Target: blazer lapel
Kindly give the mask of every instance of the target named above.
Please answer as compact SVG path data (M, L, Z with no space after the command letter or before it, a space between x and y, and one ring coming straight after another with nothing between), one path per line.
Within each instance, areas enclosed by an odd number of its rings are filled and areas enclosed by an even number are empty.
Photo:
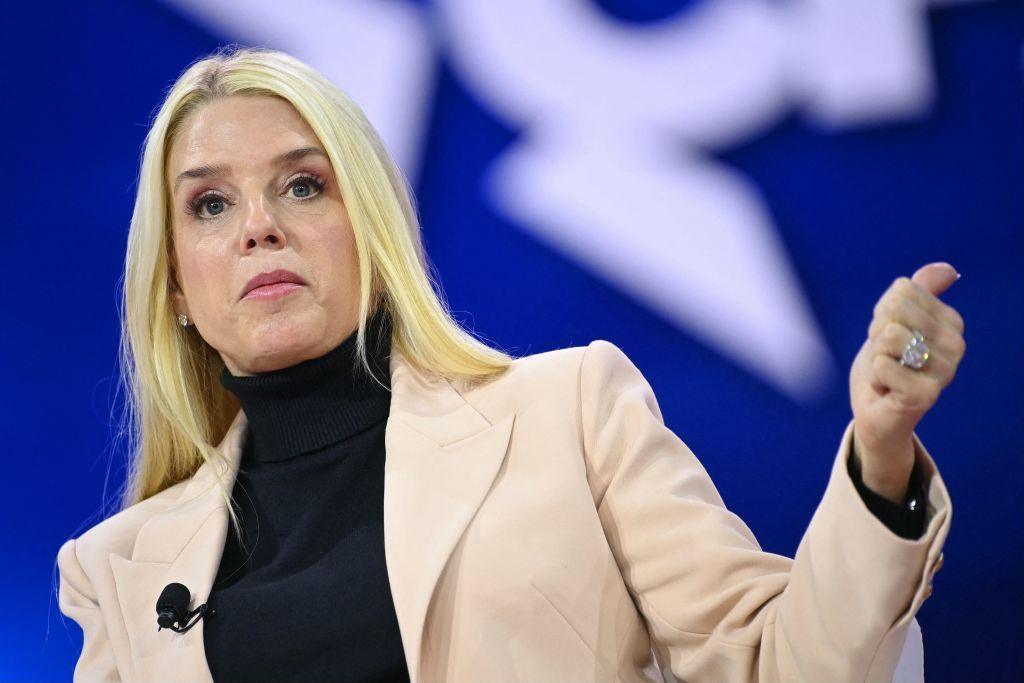
M490 488L505 458L516 414L510 412L494 424L481 414L446 379L419 372L393 349L390 362L392 399L385 435L386 450L384 508L385 551L390 584L411 679L418 680L424 629L435 588L449 557ZM207 601L218 569L230 522L213 467L207 462L196 471L175 505L141 525L131 559L112 553L109 558L129 642L135 677L158 681L197 681L212 683L203 645L203 619L185 634L157 629L155 604L165 585L177 581L190 589L193 598L190 610ZM240 410L218 447L229 465L219 472L230 492L237 471L247 419Z
M442 378L427 378L413 370L400 356L392 355L392 404L386 434L384 513L385 549L390 584L411 680L416 683L421 667L423 632L435 588L448 559L489 490L505 458L515 417L512 411L493 424L464 399L450 383Z
M213 468L207 462L195 473L178 500L170 509L149 519L139 530L131 560L112 553L109 558L122 613L127 629L134 675L140 679L156 681L198 681L213 683L207 664L203 643L203 619L183 635L167 629L158 631L155 605L166 584L177 582L186 586L192 594L191 610L208 600L219 565L229 521L227 509L220 496ZM244 415L240 410L218 448L228 459L230 466L220 472L230 492L237 469L245 423Z

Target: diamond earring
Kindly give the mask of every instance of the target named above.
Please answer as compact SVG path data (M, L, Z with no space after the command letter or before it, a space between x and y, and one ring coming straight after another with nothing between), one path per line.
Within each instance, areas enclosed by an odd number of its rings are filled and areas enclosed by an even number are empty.
M177 314L177 319L181 326L186 326L190 323L187 315L183 314Z

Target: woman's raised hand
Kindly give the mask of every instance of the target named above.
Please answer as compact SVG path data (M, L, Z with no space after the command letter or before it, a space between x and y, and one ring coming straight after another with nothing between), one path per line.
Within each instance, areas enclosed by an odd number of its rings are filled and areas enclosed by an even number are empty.
M951 265L939 262L923 266L910 277L898 277L881 297L875 307L867 338L853 362L850 377L851 404L854 416L854 457L859 459L863 481L869 488L894 502L902 503L914 461L913 432L920 419L936 402L943 389L950 384L966 349L963 319L957 311L937 298L960 277ZM929 354L923 366L918 369L899 363L905 348L914 338L914 330L921 332Z

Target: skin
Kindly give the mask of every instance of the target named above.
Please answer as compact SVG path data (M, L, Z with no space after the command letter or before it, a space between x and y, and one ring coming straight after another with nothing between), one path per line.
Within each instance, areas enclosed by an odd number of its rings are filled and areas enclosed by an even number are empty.
M854 360L850 376L850 391L854 420L853 456L859 460L865 485L893 502L903 503L915 459L913 432L920 419L936 402L942 391L950 384L965 353L964 320L957 311L937 298L960 277L949 263L929 263L917 270L911 278L898 277L877 302L866 340ZM920 330L930 348L930 356L923 367L917 370L899 364L903 349L913 336L912 329Z
M267 96L237 96L209 103L188 117L169 150L166 169L172 209L172 303L176 313L187 315L203 339L218 351L232 375L248 375L283 368L325 354L354 332L358 323L359 274L353 231L327 156L312 154L279 165L272 162L275 156L303 147L323 148L312 129L287 101ZM245 284L256 274L281 268L296 273L308 283L283 297L267 300L241 299ZM187 177L174 187L180 173L206 165L224 165L227 170L205 178ZM193 216L187 209L188 201L203 197ZM324 185L321 191L307 174L314 174Z

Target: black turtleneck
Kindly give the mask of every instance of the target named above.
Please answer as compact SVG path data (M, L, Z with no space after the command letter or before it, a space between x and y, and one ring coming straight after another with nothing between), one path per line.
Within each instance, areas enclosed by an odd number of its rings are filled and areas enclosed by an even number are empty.
M368 322L367 349L375 375L387 388L369 378L355 357L356 332L326 355L280 370L249 376L234 376L225 368L220 383L238 398L248 422L233 498L241 520L244 551L231 525L210 601L217 614L204 622L204 644L211 673L216 683L265 681L408 682L408 674L386 568L383 537L384 433L390 406L390 324L383 311Z

